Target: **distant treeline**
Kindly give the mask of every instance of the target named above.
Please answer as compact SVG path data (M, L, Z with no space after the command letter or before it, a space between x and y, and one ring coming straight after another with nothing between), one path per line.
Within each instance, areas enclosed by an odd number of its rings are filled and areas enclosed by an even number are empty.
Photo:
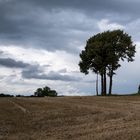
M19 95L6 94L2 93L1 92L0 97L43 97L47 96L52 97L56 97L58 95L56 91L54 90L50 90L52 89L47 86L46 86L42 88L38 88L34 93L34 95L29 95L28 96L26 95L17 94Z
M11 94L6 94L2 93L1 92L0 97L31 97L35 95L24 96L26 95L15 95L15 96Z
M6 94L2 93L1 92L0 97L14 97L14 95Z

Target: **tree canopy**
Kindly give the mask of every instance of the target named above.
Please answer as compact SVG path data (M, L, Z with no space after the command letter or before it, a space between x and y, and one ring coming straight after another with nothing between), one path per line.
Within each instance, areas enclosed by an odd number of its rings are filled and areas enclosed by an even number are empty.
M134 46L130 36L128 34L121 30L115 30L113 31L108 31L101 33L99 33L95 35L88 39L87 44L86 42L85 50L81 50L83 51L80 53L80 57L81 59L79 63L80 71L86 74L88 74L90 70L98 75L98 73L101 77L101 95L106 95L107 91L106 86L106 76L108 76L110 80L109 85L109 90L108 92L110 96L112 92L112 79L115 72L121 65L120 64L120 60L125 61L123 60L127 60L129 62L134 61L135 49L135 44Z
M45 88L39 88L35 91L34 95L40 97L49 96L53 97L57 96L57 92L55 90L51 90L48 86L43 87Z

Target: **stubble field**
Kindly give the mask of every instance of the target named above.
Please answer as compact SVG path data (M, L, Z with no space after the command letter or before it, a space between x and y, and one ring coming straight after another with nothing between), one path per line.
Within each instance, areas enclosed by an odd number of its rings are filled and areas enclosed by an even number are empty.
M0 98L0 140L62 140L140 140L140 96L119 96L115 97L65 97L47 98L49 97L41 98L26 98L22 97L16 98Z

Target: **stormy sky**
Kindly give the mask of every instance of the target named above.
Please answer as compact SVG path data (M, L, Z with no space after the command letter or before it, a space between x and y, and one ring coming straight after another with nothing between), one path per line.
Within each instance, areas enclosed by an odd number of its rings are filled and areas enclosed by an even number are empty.
M121 62L122 67L117 70L114 79L113 93L132 93L137 92L138 85L140 84L140 76L139 72L140 68L139 61L140 63L140 15L139 17L140 9L140 0L108 0L104 1L100 0L73 0L69 1L63 0L0 0L0 92L15 94L31 95L39 87L47 86L58 91L59 95L95 95L95 85L96 75L92 73L86 76L79 71L78 62L79 64L79 54L86 44L86 40L97 33L108 30L121 29L131 35L137 51L134 62L132 63Z

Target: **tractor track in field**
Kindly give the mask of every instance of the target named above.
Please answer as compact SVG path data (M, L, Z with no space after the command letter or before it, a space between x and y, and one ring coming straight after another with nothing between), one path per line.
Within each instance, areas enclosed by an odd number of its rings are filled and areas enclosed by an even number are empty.
M20 109L23 113L29 113L29 110L28 110L24 107L14 101L10 100L8 100L9 102L13 104L16 108Z

